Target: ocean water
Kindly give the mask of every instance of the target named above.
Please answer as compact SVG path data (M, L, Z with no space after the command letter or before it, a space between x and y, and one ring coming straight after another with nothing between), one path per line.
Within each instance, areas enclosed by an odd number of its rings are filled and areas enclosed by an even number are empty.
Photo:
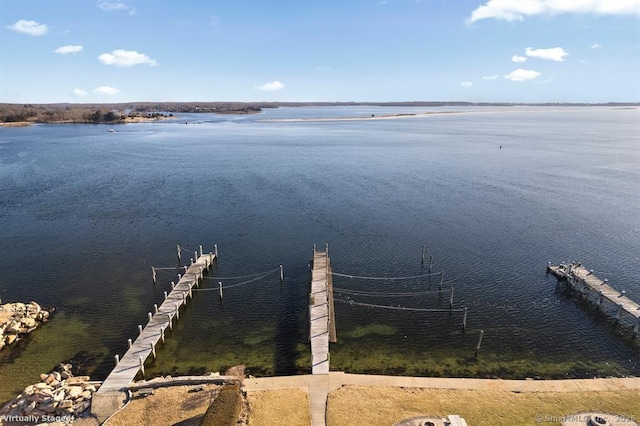
M639 375L640 344L626 331L571 295L545 272L547 262L578 260L635 300L640 300L640 110L608 107L412 108L356 107L274 108L256 115L184 114L174 120L132 125L37 125L25 128L0 128L0 296L3 302L33 300L57 310L49 323L22 341L18 349L0 353L0 399L5 399L62 361L71 360L98 381L109 373L115 354L123 355L130 339L176 279L176 271L160 270L154 287L150 267L177 267L176 243L191 251L203 245L206 253L218 245L220 260L158 352L158 359L147 364L148 374L180 374L219 371L243 363L252 375L300 374L310 371L307 312L312 246L328 244L335 273L363 277L420 277L388 281L334 276L338 343L331 345L331 368L348 372L472 377L541 378ZM457 113L389 120L272 122L277 118L364 117L427 111ZM467 329L463 331L460 312L419 312L358 305L448 309L451 286L454 290L454 308L468 307ZM286 280L281 284L276 273L250 283L239 277L274 270L282 263ZM433 261L433 277L421 262L422 244ZM474 357L480 329L485 332L478 357ZM220 302L216 282L228 287ZM384 292L415 293L408 296L383 296ZM444 292L438 292L441 269L444 273Z

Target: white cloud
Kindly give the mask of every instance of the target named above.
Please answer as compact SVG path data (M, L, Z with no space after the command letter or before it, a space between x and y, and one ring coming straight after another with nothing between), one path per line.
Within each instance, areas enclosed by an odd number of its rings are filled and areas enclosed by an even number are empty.
M272 81L274 82L267 83L260 86L256 86L255 88L259 90L266 91L275 91L283 89L285 86L282 82L278 81Z
M591 45L590 48L593 49L597 49L602 47L603 46L597 43L595 43Z
M120 2L105 1L101 1L98 5L99 8L105 11L125 11L132 15L136 13L135 8L124 3Z
M488 0L486 3L475 9L467 20L469 24L484 19L494 19L510 21L521 21L526 17L541 15L552 15L572 13L577 14L616 15L633 15L640 16L640 0Z
M70 54L75 54L83 50L83 46L79 45L68 45L66 46L62 46L53 51L55 52L53 53L65 54L63 55Z
M469 88L473 86L473 82L471 81L464 81L459 84L463 87L468 88Z
M522 63L526 61L527 59L527 57L519 56L517 55L513 55L511 59L514 62L518 63Z
M81 89L77 89L77 88L70 93L74 96L80 97L88 95L87 94L87 92Z
M565 60L564 57L570 55L561 47L552 48L544 49L534 49L528 46L525 51L526 56L555 61L562 62Z
M541 75L538 71L522 69L518 69L513 71L509 74L502 76L506 79L512 81L519 82L523 81L532 80Z
M98 59L105 64L109 65L113 65L121 67L130 67L136 65L146 64L150 66L158 66L158 63L145 54L139 53L136 51L130 51L118 49L109 53L105 53L98 56Z
M102 95L115 95L121 92L120 91L120 90L116 88L108 86L101 86L95 89L94 88L94 93Z
M38 36L46 34L48 31L47 25L38 23L38 22L31 20L19 20L11 25L6 27L14 31L34 36Z
M492 75L490 76L483 76L483 79L489 81L496 80L501 76L497 75Z

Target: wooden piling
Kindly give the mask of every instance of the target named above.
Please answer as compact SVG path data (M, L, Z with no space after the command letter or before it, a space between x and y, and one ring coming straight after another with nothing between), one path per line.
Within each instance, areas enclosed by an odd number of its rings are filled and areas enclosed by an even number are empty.
M155 344L152 342L150 342L150 346L154 361L156 359L156 355Z
M128 341L128 346L129 350L131 348L133 343L132 341L133 340L129 338Z
M142 325L138 325L139 334L143 334L142 333L143 328Z
M170 314L167 314L168 320L169 329L172 330L173 327L172 322L172 318Z
M165 328L163 327L161 327L161 340L164 345L165 343Z
M203 256L203 247L201 244L199 247L200 252L200 256Z
M140 370L142 374L143 378L145 375L144 365L144 361L141 355L139 358Z
M454 289L455 288L451 287L450 292L450 309L453 309L454 295Z
M158 313L158 308L157 304L152 305L154 306L154 313Z
M424 265L425 255L425 245L422 245L421 260L421 265Z
M115 365L117 366L119 363L119 356L117 353L114 358L115 358Z
M633 330L633 334L636 335L638 334L640 326L640 317L639 315L636 319L636 321Z
M175 315L177 320L179 320L179 306L177 303L175 306Z
M148 312L148 321L151 322L152 320L152 313L150 312Z
M282 264L278 265L280 266L280 281L282 285L284 279L283 270L283 266Z
M482 340L484 333L484 331L482 330L480 330L480 334L477 346L476 347L475 353L475 357L478 357L478 355L481 345Z
M217 259L218 257L218 249L217 244L214 244L214 253L216 257Z
M463 331L466 331L467 316L468 312L468 308L466 307L464 308L463 321Z
M430 255L429 258L429 269L428 271L430 275L432 271L433 258L433 255Z
M171 283L171 289L172 291L175 287L175 283L173 280Z
M164 300L166 301L168 297L168 295L167 291L164 291Z
M441 290L443 285L444 279L444 272L442 271L441 270L440 275L439 290Z
M181 249L179 245L177 245L177 255L179 263L181 263Z
M219 295L221 301L223 298L223 286L222 282L219 282Z
M156 285L157 283L156 271L155 267L152 267L152 276L153 284Z
M615 317L616 321L620 320L623 309L623 304L621 303L618 304L618 309L617 309Z

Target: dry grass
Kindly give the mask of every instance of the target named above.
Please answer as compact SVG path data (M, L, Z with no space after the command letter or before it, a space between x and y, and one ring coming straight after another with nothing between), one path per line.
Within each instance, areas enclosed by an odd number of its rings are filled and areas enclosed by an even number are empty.
M309 408L309 400L308 395L305 391L298 389L288 389L284 390L256 391L247 393L247 397L249 404L249 415L248 424L259 426L277 425L298 426L307 426L311 424L311 418Z
M458 414L464 417L469 425L478 426L540 425L540 418L536 421L536 416L561 416L583 411L597 411L614 413L640 419L640 391L592 392L557 393L552 392L538 393L519 393L499 391L446 390L366 386L346 386L329 394L327 415L328 425L344 426L353 425L391 425L405 418L423 415L445 416L449 414ZM557 424L547 418L543 424Z
M189 392L194 386L178 386L156 389L154 394L149 396L132 400L123 410L118 413L108 422L108 426L152 425L156 426L181 424L181 426L198 425L202 417L218 391L219 387L214 385L207 385L204 390L197 392Z

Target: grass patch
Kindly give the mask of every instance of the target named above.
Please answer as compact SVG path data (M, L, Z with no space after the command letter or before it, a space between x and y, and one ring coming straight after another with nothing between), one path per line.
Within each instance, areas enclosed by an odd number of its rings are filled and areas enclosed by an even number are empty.
M307 426L311 424L311 418L309 410L309 400L307 392L300 389L287 389L285 390L257 391L247 393L247 398L249 405L249 424L254 425L263 425L278 424L292 426Z
M343 426L369 424L386 424L390 425L410 417L425 415L444 416L451 414L463 415L469 425L486 426L539 425L538 416L564 416L583 411L597 411L613 413L640 419L640 391L567 392L519 393L503 391L451 390L365 386L347 386L330 393L328 400L327 418L329 426L338 425Z

